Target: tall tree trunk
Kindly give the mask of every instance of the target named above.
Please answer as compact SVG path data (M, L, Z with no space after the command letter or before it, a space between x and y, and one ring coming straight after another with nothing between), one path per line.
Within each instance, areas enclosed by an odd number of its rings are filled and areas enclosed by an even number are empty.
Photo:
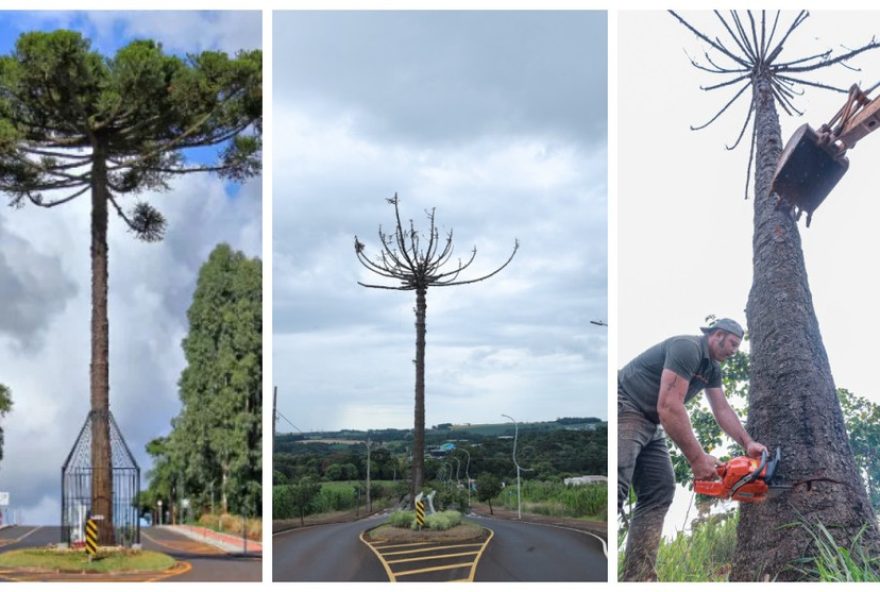
M109 417L109 350L108 295L108 248L107 239L108 217L107 173L105 157L101 149L96 149L92 170L91 252L92 274L91 360L90 371L91 433L91 451L92 477L91 482L92 514L104 517L98 523L100 545L114 545L112 494L112 472Z
M426 287L419 287L416 291L417 296L416 313L416 357L415 362L416 372L415 395L414 432L411 500L413 504L417 493L421 491L424 479L425 421L425 345L426 323Z
M785 211L775 209L776 196L768 190L782 147L778 117L769 83L760 79L755 85L757 150L753 250L753 280L746 311L750 336L750 374L748 432L774 451L781 446L782 457L777 477L795 487L762 504L741 504L735 560L730 579L744 581L765 579L794 580L805 577L791 566L793 561L813 554L812 537L800 524L825 525L841 546L849 546L863 527L867 526L860 543L876 549L880 540L865 489L854 462L827 357L812 303L797 224Z

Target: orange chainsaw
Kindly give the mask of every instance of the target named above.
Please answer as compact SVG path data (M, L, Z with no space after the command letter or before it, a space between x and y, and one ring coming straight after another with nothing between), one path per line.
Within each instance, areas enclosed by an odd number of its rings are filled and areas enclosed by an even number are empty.
M736 457L716 467L720 480L713 481L703 480L694 480L694 491L701 494L725 499L729 498L735 501L752 503L764 501L771 487L771 483L780 459L780 451L777 447L776 453L772 460L768 460L768 454L766 450L762 451L761 460L745 456Z

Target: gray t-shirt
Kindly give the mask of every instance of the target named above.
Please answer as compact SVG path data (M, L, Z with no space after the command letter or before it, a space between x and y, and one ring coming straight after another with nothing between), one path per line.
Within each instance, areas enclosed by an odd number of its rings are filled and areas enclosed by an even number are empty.
M642 353L618 371L618 394L654 423L660 424L657 408L662 370L667 369L689 381L685 402L690 400L705 388L716 388L721 386L721 365L710 357L707 336L676 336L665 340Z

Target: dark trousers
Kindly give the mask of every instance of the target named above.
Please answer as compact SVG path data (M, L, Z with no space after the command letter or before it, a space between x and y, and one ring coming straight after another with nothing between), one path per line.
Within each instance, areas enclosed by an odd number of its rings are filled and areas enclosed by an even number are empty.
M664 518L672 502L675 490L674 474L664 432L659 427L628 403L618 399L618 512L621 513L632 484L637 500L629 525L622 581L657 581L655 567Z

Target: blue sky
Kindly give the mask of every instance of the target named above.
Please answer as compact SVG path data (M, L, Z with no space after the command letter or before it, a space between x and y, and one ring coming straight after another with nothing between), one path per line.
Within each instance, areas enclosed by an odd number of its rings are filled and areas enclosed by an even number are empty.
M12 506L31 524L57 524L60 509L59 470L89 410L89 312L90 308L89 199L85 196L52 210L0 207L0 290L5 308L0 320L0 381L12 389L15 409L2 421L5 434L4 457L0 464L0 490L10 492ZM113 414L142 469L143 486L151 463L143 448L152 438L169 433L171 419L180 411L177 382L185 364L180 344L188 329L186 317L200 266L218 243L224 242L254 258L262 255L262 179L254 178L236 189L213 176L198 174L174 179L168 192L140 194L164 214L169 224L164 241L153 244L137 241L115 217L110 219L109 240L110 402ZM180 53L214 49L229 52L262 47L260 12L0 12L0 52L9 53L20 31L69 28L83 32L100 52L109 53L136 38L152 38L161 42L166 51Z

